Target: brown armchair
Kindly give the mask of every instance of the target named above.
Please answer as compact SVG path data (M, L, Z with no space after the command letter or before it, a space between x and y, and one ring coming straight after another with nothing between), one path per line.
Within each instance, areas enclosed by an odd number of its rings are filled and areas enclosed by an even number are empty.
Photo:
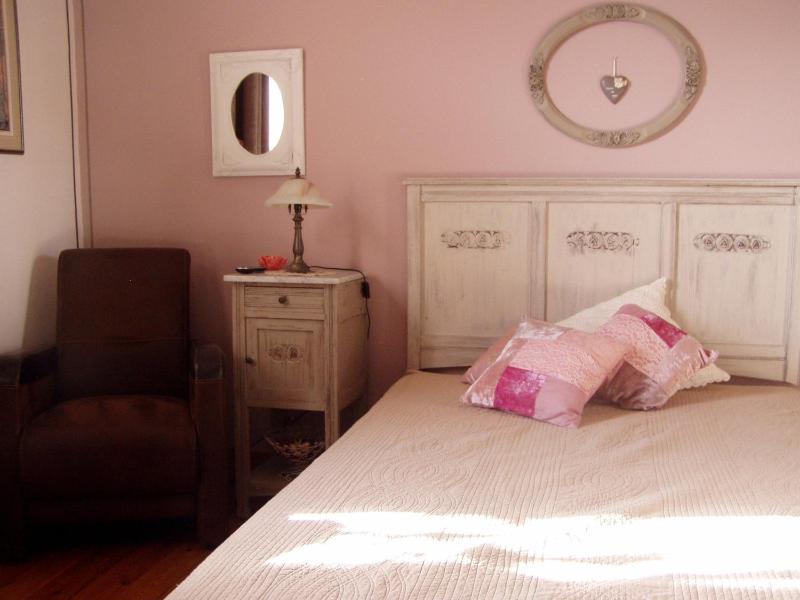
M217 345L192 346L189 333L189 252L178 249L133 248L67 250L60 254L58 268L57 347L25 356L0 358L0 553L13 556L22 554L26 522L168 518L196 516L199 539L208 544L219 543L227 534L226 456L222 354Z

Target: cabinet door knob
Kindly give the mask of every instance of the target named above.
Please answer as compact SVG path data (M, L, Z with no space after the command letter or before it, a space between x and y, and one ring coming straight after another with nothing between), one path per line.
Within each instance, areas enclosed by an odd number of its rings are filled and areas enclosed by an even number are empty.
M245 362L250 365L254 365L256 364L256 360L254 358L250 357L246 357Z
M288 297L284 295L278 298L278 302L281 304L285 304L284 305L288 303Z

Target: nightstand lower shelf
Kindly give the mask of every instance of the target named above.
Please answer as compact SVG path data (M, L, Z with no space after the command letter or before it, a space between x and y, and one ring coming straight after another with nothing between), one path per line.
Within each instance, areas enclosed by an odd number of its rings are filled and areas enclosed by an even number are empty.
M276 455L273 455L252 468L250 472L249 489L249 495L258 497L273 496L283 489L291 480L284 477L282 473L292 470L292 465Z
M253 497L270 497L275 495L291 482L294 477L285 477L286 473L300 473L302 469L277 454L265 440L260 440L251 449L251 465L248 489L248 496Z

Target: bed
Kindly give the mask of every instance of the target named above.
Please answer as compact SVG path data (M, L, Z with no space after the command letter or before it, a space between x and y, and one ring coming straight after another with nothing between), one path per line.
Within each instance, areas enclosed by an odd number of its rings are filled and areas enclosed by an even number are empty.
M408 373L336 443L229 538L176 589L170 598L356 599L361 598L466 599L543 598L800 598L800 405L797 297L798 192L791 182L727 181L409 180L409 234ZM459 374L424 371L469 365L521 312L552 321L658 276L671 277L676 317L706 344L721 350L721 364L734 374L789 383L716 384L677 393L663 410L640 412L589 403L579 429L567 429L458 402L466 387Z

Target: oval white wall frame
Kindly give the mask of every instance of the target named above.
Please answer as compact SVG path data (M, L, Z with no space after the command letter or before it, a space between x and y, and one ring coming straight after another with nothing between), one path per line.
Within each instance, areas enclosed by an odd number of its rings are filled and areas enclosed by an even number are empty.
M601 4L585 8L560 23L549 32L536 48L529 70L529 84L534 101L548 122L565 134L579 141L596 146L610 148L623 148L639 145L666 133L684 118L697 99L705 77L705 63L698 44L687 30L679 23L660 11L636 4ZM580 124L567 117L555 104L549 94L546 81L548 65L553 55L568 38L587 28L611 22L625 21L649 25L662 33L672 42L679 54L684 70L681 88L674 101L664 110L647 122L636 126L609 130L588 127Z
M210 54L212 159L212 171L214 176L292 175L297 167L305 174L303 63L302 49L277 50L218 53ZM275 80L283 95L284 115L283 130L277 145L266 153L256 154L247 151L237 139L231 118L231 102L241 81L251 73L262 73Z

